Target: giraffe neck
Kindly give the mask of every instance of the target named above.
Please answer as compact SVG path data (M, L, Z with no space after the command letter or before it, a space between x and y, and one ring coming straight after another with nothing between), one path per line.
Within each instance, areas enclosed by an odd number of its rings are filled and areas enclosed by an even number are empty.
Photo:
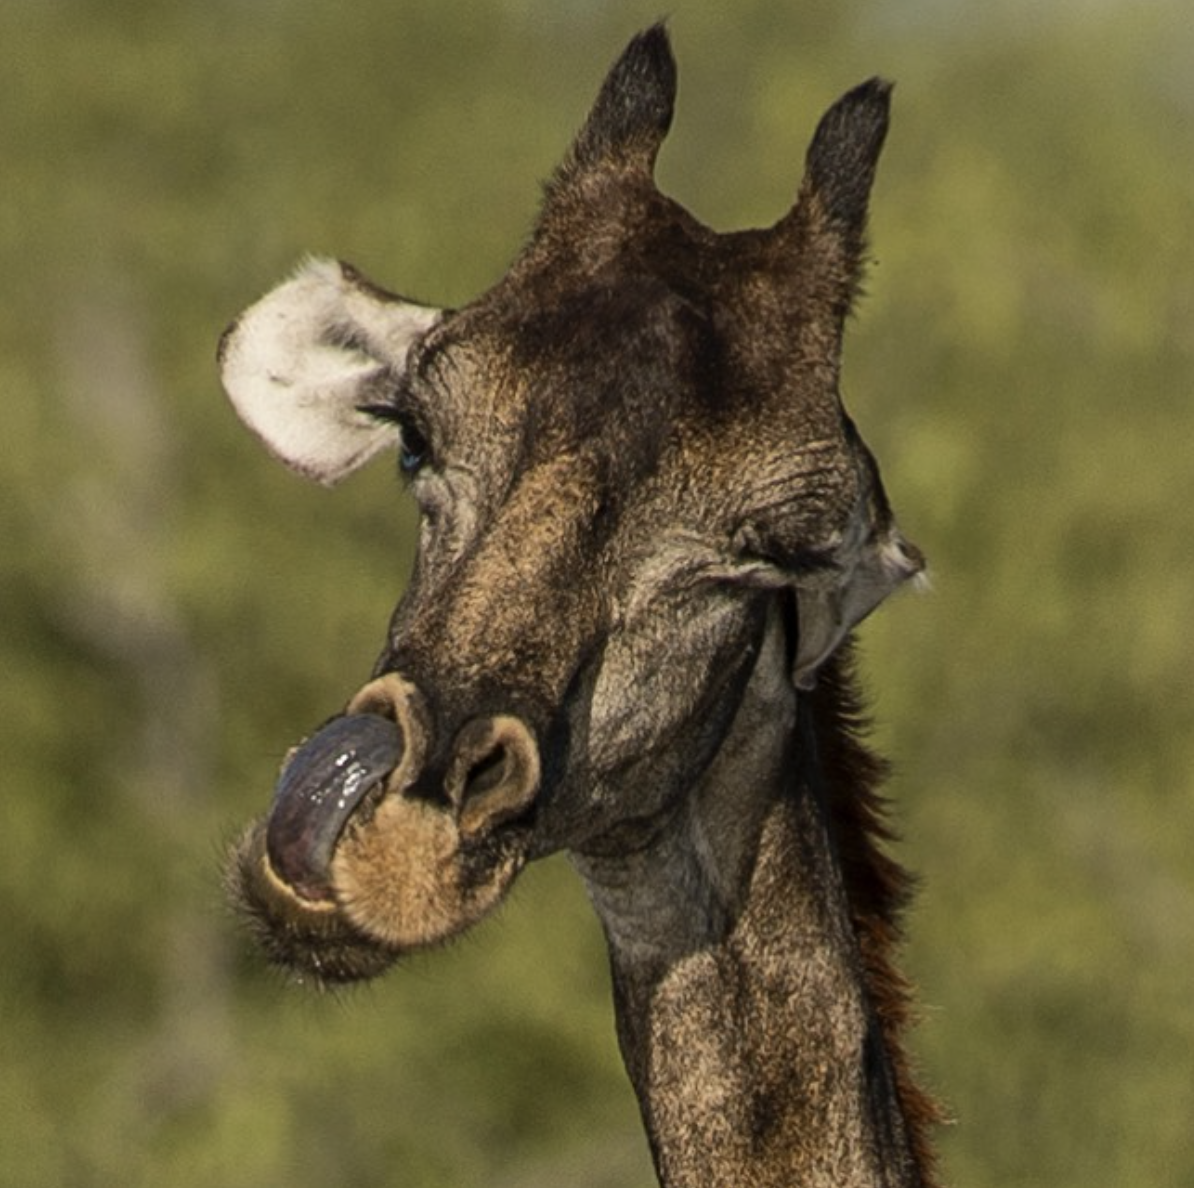
M610 949L619 1041L640 1105L661 1182L666 1188L718 1185L909 1188L924 1183L899 1101L891 1056L872 1003L815 765L812 729L798 717L779 630L773 625L730 735L704 780L648 845L631 854L575 858L605 928Z

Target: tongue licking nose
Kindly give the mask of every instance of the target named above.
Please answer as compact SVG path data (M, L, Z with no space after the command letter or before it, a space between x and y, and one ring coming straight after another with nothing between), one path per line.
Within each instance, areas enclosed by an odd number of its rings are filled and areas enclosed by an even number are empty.
M399 765L405 749L402 733L393 721L371 713L353 713L336 718L291 753L279 777L267 828L266 845L268 860L276 875L298 895L312 902L330 902L334 898L329 875L332 854L346 824L370 790L378 785Z

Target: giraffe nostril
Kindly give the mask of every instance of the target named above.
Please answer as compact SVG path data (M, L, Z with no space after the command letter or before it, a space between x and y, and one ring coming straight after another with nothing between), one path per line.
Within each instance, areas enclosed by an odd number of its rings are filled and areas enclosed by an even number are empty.
M457 737L445 784L446 790L457 812L461 830L469 835L490 829L523 813L530 807L538 790L540 770L537 745L527 726L518 719L508 716L476 719L465 726Z
M474 761L465 774L463 785L463 795L465 800L484 794L501 785L509 777L512 763L510 755L506 747L500 743L487 754Z

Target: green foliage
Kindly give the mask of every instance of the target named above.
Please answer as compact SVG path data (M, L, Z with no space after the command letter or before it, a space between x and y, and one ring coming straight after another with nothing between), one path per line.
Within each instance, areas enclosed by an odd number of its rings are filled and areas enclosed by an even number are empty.
M221 906L220 845L265 800L284 747L343 701L368 670L410 559L412 515L384 464L333 494L310 490L269 463L223 405L212 359L222 325L307 252L338 254L411 295L457 304L494 281L523 238L546 176L624 39L658 14L655 3L447 5L411 0L174 3L9 0L0 10L0 380L7 438L0 456L0 729L5 785L0 846L0 1186L198 1185L646 1185L650 1167L615 1047L601 939L573 875L558 861L528 872L506 910L452 950L416 960L367 992L320 999L266 975ZM791 200L812 121L837 94L872 72L897 78L895 124L876 190L871 289L848 348L847 392L909 533L932 557L937 590L887 607L864 632L881 739L895 758L903 856L926 878L907 955L927 1008L914 1045L958 1122L941 1136L948 1179L960 1185L1175 1185L1193 1182L1194 787L1193 604L1194 39L1182 4L991 5L963 16L935 4L745 2L729 10L679 1L670 20L682 65L677 126L660 167L665 185L718 227L770 221Z

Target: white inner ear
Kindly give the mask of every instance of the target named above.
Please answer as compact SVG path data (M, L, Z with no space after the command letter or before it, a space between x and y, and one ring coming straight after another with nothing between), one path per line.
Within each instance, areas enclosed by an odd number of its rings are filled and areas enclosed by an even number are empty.
M893 526L883 540L865 544L849 552L841 567L818 572L796 583L799 642L793 669L793 680L797 688L808 691L815 685L817 670L839 645L847 634L899 586L920 573L922 562L909 554L899 531Z
M410 346L440 320L441 311L390 297L363 281L353 270L333 261L315 260L246 311L227 332L220 349L221 380L239 416L277 458L299 473L332 486L398 440L398 428L360 411L360 406L382 400L400 376Z

